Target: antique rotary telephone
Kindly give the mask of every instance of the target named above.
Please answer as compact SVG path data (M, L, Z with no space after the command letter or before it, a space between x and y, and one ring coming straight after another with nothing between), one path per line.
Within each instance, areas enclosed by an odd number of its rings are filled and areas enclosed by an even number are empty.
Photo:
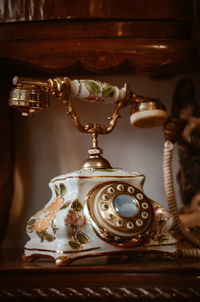
M175 198L172 179L172 152L174 143L185 127L186 121L168 117L163 105L159 100L140 96L131 91L126 83L122 89L99 81L91 80L71 80L67 77L50 79L45 81L15 77L13 81L16 88L12 89L8 105L18 108L23 116L30 116L34 113L49 107L49 97L53 95L65 104L68 113L71 117L76 128L81 132L91 134L92 138L92 146L88 151L89 157L83 164L81 169L52 179L49 184L52 194L51 200L38 212L29 219L26 229L30 239L25 246L24 253L24 260L31 260L46 257L53 258L58 266L69 265L72 261L85 257L123 253L149 252L176 257L188 256L199 257L200 253L199 249L179 247L180 238L184 238L196 247L200 247L200 239L184 228L179 219ZM130 121L133 126L145 128L163 125L165 138L164 151L164 174L165 188L169 207L169 211L159 204L146 196L143 191L144 175L119 169L114 169L106 159L102 157L102 151L98 145L98 134L109 134L115 126L120 114L120 110L129 105L132 105ZM79 116L74 109L73 102L74 98L92 102L113 103L115 107L107 126L96 123L81 124Z

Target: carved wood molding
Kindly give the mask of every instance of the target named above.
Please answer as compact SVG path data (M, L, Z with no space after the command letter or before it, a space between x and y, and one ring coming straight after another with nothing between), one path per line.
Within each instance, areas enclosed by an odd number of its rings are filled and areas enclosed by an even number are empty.
M42 70L48 72L66 72L70 69L79 64L85 69L94 72L99 72L109 70L113 68L120 67L124 64L132 68L134 72L139 74L158 75L164 74L176 71L177 66L181 69L193 70L199 68L200 57L197 45L187 40L177 39L150 38L146 39L142 38L118 38L112 37L108 39L99 37L100 38L78 38L70 39L66 38L60 39L33 39L9 41L4 40L0 42L0 59L15 62L19 62L28 65L37 70Z
M200 289L196 288L161 288L157 287L151 288L135 287L137 288L115 287L76 287L70 288L66 287L58 288L50 287L52 288L10 288L0 289L0 298L9 298L10 301L18 299L25 298L32 301L33 298L37 299L37 301L48 301L48 299L54 298L57 302L59 299L70 301L98 301L103 299L103 301L111 301L115 300L126 301L134 301L140 299L140 301L145 301L149 300L158 301L165 301L169 300L178 301L187 301L187 299L192 299L192 301L199 301L200 295Z

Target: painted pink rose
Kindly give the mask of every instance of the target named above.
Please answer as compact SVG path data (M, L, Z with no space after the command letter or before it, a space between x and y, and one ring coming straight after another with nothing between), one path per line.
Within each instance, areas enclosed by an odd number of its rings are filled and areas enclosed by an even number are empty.
M65 224L68 225L73 225L78 227L79 228L83 227L86 223L86 217L84 216L79 215L76 211L72 210L69 210L68 214L67 215L64 219Z
M164 220L172 219L172 215L169 213L170 212L166 210L159 207L155 207L157 208L154 208L155 213L155 217L157 221Z
M167 209L164 209L158 206L156 206L155 208L154 206L155 220L158 227L158 231L161 232L169 232L173 225L173 217Z

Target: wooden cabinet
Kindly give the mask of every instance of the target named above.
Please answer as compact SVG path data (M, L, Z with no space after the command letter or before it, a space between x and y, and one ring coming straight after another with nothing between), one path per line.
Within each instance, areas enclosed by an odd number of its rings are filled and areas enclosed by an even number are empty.
M142 1L130 0L119 1L115 0L87 0L73 1L52 0L48 1L40 0L36 1L28 0L24 1L2 0L0 14L0 53L1 65L5 67L9 63L18 70L22 68L38 70L53 73L62 73L85 70L96 72L102 72L114 70L133 72L139 74L154 75L158 76L185 71L198 70L199 66L199 2L194 0L168 0L160 1L140 0Z
M200 64L200 4L198 0L126 0L122 1L116 0L36 0L0 0L0 138L1 142L0 155L1 160L0 179L0 234L2 242L7 225L13 190L14 152L14 132L15 124L12 114L7 105L8 94L12 85L11 80L14 75L45 77L55 75L77 75L97 73L125 72L160 77L190 71L198 72ZM190 298L194 301L199 301L199 265L195 262L178 263L167 261L154 262L150 261L139 262L135 259L129 264L123 263L117 264L78 266L60 269L46 264L25 264L20 261L19 254L5 257L2 251L0 267L0 301L8 301L18 300L23 301L57 300L78 301L84 299L88 301L140 300L185 301Z

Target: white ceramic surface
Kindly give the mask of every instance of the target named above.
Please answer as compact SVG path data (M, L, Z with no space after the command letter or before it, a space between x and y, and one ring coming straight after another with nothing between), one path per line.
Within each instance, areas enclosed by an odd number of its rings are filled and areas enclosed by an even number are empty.
M51 200L38 212L29 219L26 230L30 238L25 247L25 255L27 259L35 256L42 257L42 255L50 256L56 259L87 257L98 254L104 254L118 252L129 249L134 250L133 244L120 246L105 239L95 231L94 224L87 203L88 193L93 191L93 189L108 183L114 183L117 189L121 190L120 185L124 186L126 184L136 190L143 191L144 175L138 173L126 171L118 169L97 170L93 169L83 169L56 177L50 181L49 185L52 192ZM173 222L171 216L168 211L158 204L152 201L152 205L154 213L153 231L154 235L140 246L161 246L176 243L176 241L169 232ZM116 237L120 235L120 226L118 231L116 231ZM143 194L139 193L138 197L143 199ZM112 188L107 191L112 191Z

